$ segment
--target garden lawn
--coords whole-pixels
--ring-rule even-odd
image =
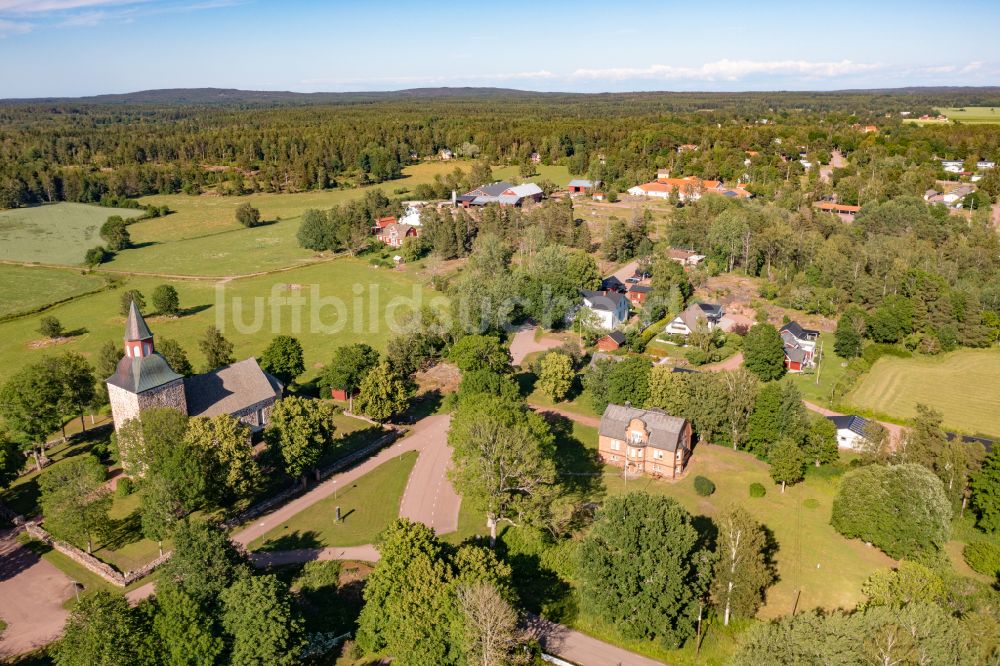
[[[58,203],[0,211],[0,260],[71,265],[82,265],[86,249],[104,244],[99,235],[99,229],[109,216],[119,215],[126,219],[143,215],[143,210],[108,208],[86,204],[63,202]]]
[[[57,317],[67,330],[79,332],[61,345],[46,345],[38,331],[40,314],[0,323],[0,381],[6,380],[16,370],[43,357],[67,351],[78,351],[94,363],[100,346],[108,340],[121,344],[125,318],[119,314],[120,289],[138,289],[149,299],[157,284],[171,283],[178,289],[183,315],[175,318],[148,313],[147,322],[159,341],[168,338],[178,341],[198,371],[206,360],[197,346],[209,325],[217,325],[233,345],[236,360],[260,355],[275,334],[295,335],[304,346],[306,374],[300,380],[312,379],[337,346],[363,341],[383,351],[392,332],[384,315],[389,311],[399,318],[409,309],[405,304],[389,308],[391,302],[412,297],[417,288],[424,303],[444,296],[421,286],[412,272],[373,267],[363,260],[346,257],[269,276],[234,280],[216,285],[211,282],[140,277],[129,278],[119,290],[107,290],[56,306],[44,314]],[[303,305],[280,305],[275,310],[271,296],[278,298],[305,298]],[[292,315],[293,308],[301,306],[301,316],[297,324]],[[326,303],[335,297],[344,305],[342,309]],[[328,328],[313,325],[314,306],[318,321]]]
[[[886,356],[879,360],[844,401],[860,408],[895,419],[909,419],[915,417],[917,404],[924,404],[942,412],[944,427],[967,433],[1000,436],[1000,385],[995,381],[1000,372],[1000,349],[963,349],[958,351],[931,357],[898,358]]]
[[[379,534],[398,516],[401,498],[411,471],[417,459],[417,453],[412,451],[384,463],[348,486],[337,490],[337,494],[322,500],[297,514],[284,524],[275,528],[249,545],[250,550],[272,551],[302,548],[363,545],[374,543]],[[341,507],[342,523],[336,523],[336,506]]]
[[[99,276],[68,269],[47,268],[30,266],[0,265],[0,282],[3,286],[3,290],[0,294],[0,318],[34,311],[45,306],[83,294],[101,289],[106,283],[105,279]]]
[[[717,446],[704,444],[697,446],[685,477],[677,482],[654,480],[646,477],[627,481],[627,491],[642,491],[674,497],[692,514],[713,517],[730,502],[745,507],[757,520],[772,530],[779,547],[775,557],[779,579],[768,591],[765,605],[760,612],[761,618],[771,618],[792,613],[797,591],[802,591],[797,606],[798,611],[814,608],[852,608],[863,599],[860,586],[876,570],[893,566],[895,562],[875,548],[867,547],[860,541],[844,539],[829,525],[833,501],[840,478],[824,469],[819,474],[811,470],[804,482],[787,488],[784,494],[770,479],[767,465],[748,454]],[[626,483],[617,467],[606,466],[603,482],[609,495],[626,493]],[[716,492],[707,498],[696,495],[693,486],[694,476],[704,475],[716,484]],[[597,438],[595,429],[577,428],[573,432],[588,448],[596,449]],[[752,482],[762,483],[768,491],[764,498],[750,498],[748,488]]]
[[[833,349],[834,339],[833,333],[820,333],[817,343],[817,351],[822,344],[824,356],[818,374],[815,369],[800,373],[792,373],[788,375],[799,390],[804,399],[828,408],[832,408],[832,393],[834,388],[846,372],[847,360],[836,355]]]

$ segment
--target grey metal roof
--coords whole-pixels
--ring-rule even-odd
[[[569,182],[568,187],[582,187],[589,188],[593,187],[593,183],[591,180],[583,179],[574,179]]]
[[[507,190],[513,187],[511,183],[504,181],[500,181],[490,184],[481,186],[466,193],[466,197],[470,195],[476,197],[484,196],[495,199]]]
[[[198,416],[212,417],[222,414],[231,414],[252,406],[263,401],[276,399],[282,394],[283,386],[280,381],[264,372],[253,357],[211,372],[186,378],[185,387],[188,415],[193,417]]]
[[[158,353],[155,352],[145,357],[123,357],[118,363],[115,374],[107,379],[108,383],[134,393],[140,393],[169,383],[182,377],[171,369],[165,358]]]
[[[153,337],[151,332],[146,323],[134,300],[131,301],[125,328],[125,341],[134,341],[147,339]]]
[[[609,404],[602,416],[598,434],[617,439],[624,440],[629,423],[634,419],[641,420],[649,432],[649,440],[648,445],[654,448],[670,451],[676,451],[682,433],[685,427],[686,419],[669,415],[658,409],[641,409],[618,405]]]

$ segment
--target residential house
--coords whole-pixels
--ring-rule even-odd
[[[836,203],[831,201],[817,201],[811,205],[818,210],[835,214],[845,221],[852,221],[860,210],[860,206]]]
[[[680,202],[699,200],[704,194],[717,194],[733,198],[745,199],[753,195],[741,185],[726,187],[721,181],[701,179],[688,176],[681,178],[659,178],[655,181],[635,186],[626,191],[631,195],[666,199],[674,194]]]
[[[581,290],[583,301],[583,307],[593,313],[600,327],[606,330],[612,330],[624,323],[628,319],[629,311],[629,302],[623,294],[612,291],[599,291]]]
[[[625,342],[625,335],[619,331],[613,331],[599,339],[596,344],[597,349],[604,352],[610,352],[619,349]]]
[[[652,288],[650,285],[638,284],[633,284],[630,287],[626,295],[629,301],[635,308],[640,309],[644,304],[648,298]]]
[[[600,291],[611,291],[623,294],[627,292],[627,285],[617,278],[617,277],[613,275],[605,278],[601,281]]]
[[[932,189],[925,192],[924,199],[927,202],[933,204],[942,204],[949,207],[960,208],[965,197],[970,194],[976,191],[976,186],[968,184],[963,184],[944,192],[939,192]]]
[[[984,160],[979,160],[976,165],[978,169],[991,169],[995,168],[996,164],[994,161]]]
[[[837,431],[837,443],[839,448],[857,450],[863,447],[872,430],[871,423],[862,417],[855,415],[836,415],[825,417],[833,423]]]
[[[572,179],[567,186],[568,191],[572,194],[580,194],[585,193],[588,191],[592,191],[596,186],[595,182],[587,179]]]
[[[964,161],[960,160],[941,160],[941,169],[946,172],[958,174],[964,172]]]
[[[685,267],[694,267],[701,263],[706,257],[693,250],[674,248],[670,248],[667,253],[668,258],[679,263]]]
[[[392,223],[379,230],[375,235],[378,240],[391,247],[401,247],[407,237],[418,237],[420,228],[412,225],[399,223]]]
[[[603,462],[624,468],[627,473],[634,472],[659,477],[676,478],[684,472],[690,456],[692,447],[692,426],[686,419],[670,415],[660,409],[640,409],[625,405],[609,404],[602,415],[599,428],[598,454]]]
[[[447,161],[453,159],[454,156],[452,150],[444,148],[439,151],[439,155],[440,159]]]
[[[505,181],[501,181],[482,186],[455,198],[456,202],[467,208],[473,206],[484,206],[494,202],[504,206],[520,206],[527,201],[540,202],[543,196],[543,191],[539,186],[533,183],[527,183],[515,186]]]
[[[391,216],[384,216],[376,219],[372,228],[373,233],[377,234],[386,227],[397,222],[397,217],[389,215]]]
[[[696,302],[690,305],[669,323],[664,330],[666,334],[687,336],[694,332],[709,332],[718,327],[724,313],[721,305]]]
[[[795,322],[790,322],[782,327],[779,331],[783,344],[785,366],[789,372],[800,372],[815,365],[815,341],[820,332],[803,328]]]

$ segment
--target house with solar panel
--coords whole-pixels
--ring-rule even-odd
[[[138,417],[147,409],[158,407],[172,408],[190,417],[212,417],[229,414],[249,427],[252,433],[259,431],[267,425],[272,407],[283,394],[283,384],[276,378],[263,371],[254,358],[249,358],[206,373],[185,377],[175,372],[164,357],[156,351],[153,335],[133,300],[130,307],[125,327],[124,344],[125,355],[119,362],[114,374],[106,380],[115,428],[120,429],[127,421]]]

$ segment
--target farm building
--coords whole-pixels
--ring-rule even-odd
[[[585,193],[592,190],[597,186],[594,181],[583,179],[572,179],[567,186],[568,191],[572,194],[581,193]]]
[[[376,234],[376,238],[381,242],[391,247],[401,247],[406,238],[420,236],[419,227],[401,223],[391,223],[379,230]]]
[[[613,331],[598,340],[596,344],[597,349],[606,352],[614,351],[620,348],[625,341],[625,335],[619,331]]]
[[[627,191],[629,195],[668,199],[672,193],[676,196],[678,201],[696,201],[706,194],[716,194],[733,198],[745,199],[751,197],[751,193],[739,185],[732,187],[726,187],[721,181],[700,179],[688,176],[683,178],[677,178],[661,177],[654,181],[632,187]]]
[[[473,206],[484,206],[494,202],[504,206],[520,206],[527,201],[540,202],[543,196],[543,192],[540,187],[533,183],[527,183],[516,186],[504,181],[500,181],[476,188],[460,196],[455,197],[455,202],[466,208]]]
[[[827,212],[835,214],[842,219],[846,221],[852,221],[860,210],[860,206],[842,204],[829,201],[819,201],[812,204],[814,208],[823,212]]]

